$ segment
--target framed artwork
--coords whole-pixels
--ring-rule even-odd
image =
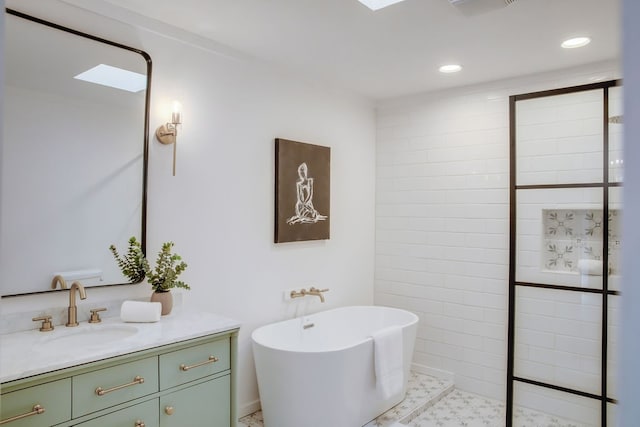
[[[276,138],[275,143],[275,243],[314,240],[325,240],[330,238],[330,147],[328,147]]]

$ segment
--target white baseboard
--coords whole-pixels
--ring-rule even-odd
[[[440,379],[452,381],[455,385],[455,374],[452,372],[430,367],[420,364],[412,363],[411,370],[420,373],[433,376]]]
[[[239,405],[238,410],[237,408],[238,414],[238,418],[242,418],[243,417],[251,414],[261,409],[261,404],[259,399],[256,400],[243,405]]]

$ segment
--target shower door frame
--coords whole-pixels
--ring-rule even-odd
[[[508,328],[506,414],[506,427],[513,427],[514,383],[519,382],[593,399],[599,400],[601,404],[601,427],[607,427],[607,403],[618,403],[615,399],[607,397],[607,381],[608,299],[609,295],[621,295],[618,291],[608,289],[608,274],[602,274],[602,289],[598,289],[543,283],[520,282],[516,280],[517,254],[516,250],[517,238],[516,221],[517,197],[518,191],[555,189],[602,188],[603,218],[607,218],[609,211],[609,189],[613,187],[621,187],[623,182],[609,182],[609,88],[623,85],[620,79],[603,82],[509,96],[510,165],[510,210]],[[562,291],[602,294],[601,338],[602,342],[601,359],[601,379],[600,394],[594,394],[553,384],[515,376],[515,347],[516,291],[518,287],[528,287]],[[516,180],[517,155],[516,150],[516,103],[520,101],[587,91],[603,90],[603,110],[602,114],[603,134],[602,148],[603,156],[603,169],[602,182],[558,184],[517,185]],[[603,266],[608,266],[608,251],[604,250],[608,245],[608,237],[609,226],[608,221],[602,221],[603,231],[602,250]]]

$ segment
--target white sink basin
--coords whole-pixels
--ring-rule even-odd
[[[56,334],[56,332],[63,327],[56,328],[56,330],[52,332],[54,335],[44,338],[42,342],[42,347],[51,351],[52,347],[73,349],[81,348],[110,346],[113,342],[122,340],[133,336],[137,334],[138,330],[135,326],[123,325],[100,325],[98,324],[85,327],[81,329],[72,329],[61,331]]]

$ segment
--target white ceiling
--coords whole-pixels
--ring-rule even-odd
[[[206,37],[255,57],[289,67],[293,70],[357,92],[373,99],[381,99],[570,67],[593,62],[620,58],[620,0],[517,0],[507,7],[504,0],[470,0],[458,6],[452,6],[448,0],[408,0],[374,12],[354,0],[107,0],[112,4]],[[563,50],[559,45],[564,39],[578,35],[589,35],[593,41],[586,48]],[[457,62],[464,67],[462,72],[445,76],[436,70],[441,64]]]

